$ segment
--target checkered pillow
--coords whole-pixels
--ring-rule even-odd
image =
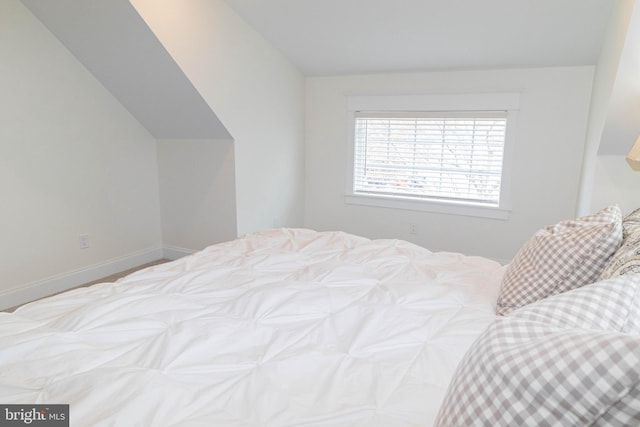
[[[640,425],[640,286],[640,275],[617,278],[587,286],[537,302],[496,320],[473,345],[457,368],[435,423],[436,427],[480,426],[619,426]]]
[[[603,271],[600,277],[601,280],[620,275],[636,273],[640,273],[640,209],[637,209],[625,217],[622,222],[623,232],[623,240],[621,245]]]
[[[497,303],[496,313],[502,315],[533,302],[596,281],[612,255],[618,248],[622,239],[621,211],[617,206],[611,206],[593,215],[561,222],[538,231],[521,248],[505,272]]]
[[[612,331],[640,336],[640,276],[618,277],[588,285],[572,291],[555,296],[547,302],[543,301],[523,307],[513,312],[509,316],[541,323],[560,328],[571,329],[584,329]]]

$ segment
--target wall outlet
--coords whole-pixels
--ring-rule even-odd
[[[417,235],[417,225],[412,223],[410,224],[409,225],[409,234],[415,235],[416,233]]]
[[[80,249],[85,249],[89,248],[89,238],[88,234],[80,234],[79,237],[79,245]]]

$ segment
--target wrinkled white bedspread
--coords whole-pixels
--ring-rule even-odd
[[[71,426],[431,426],[453,371],[470,344],[494,318],[494,305],[504,268],[492,260],[449,253],[434,253],[405,241],[371,240],[339,232],[317,232],[297,228],[261,232],[210,247],[194,255],[169,263],[143,270],[118,281],[72,291],[27,305],[11,314],[0,312],[0,403],[70,403]]]

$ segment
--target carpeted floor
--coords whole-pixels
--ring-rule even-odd
[[[155,265],[164,263],[172,260],[168,259],[160,259],[155,261],[138,266],[112,275],[101,278],[97,280],[86,283],[69,289],[69,290],[88,286],[99,283],[113,282],[125,276],[141,269]],[[20,306],[16,306],[5,310],[0,310],[1,311],[11,312],[17,309]]]
[[[141,269],[155,265],[164,263],[170,261],[169,259],[160,259],[155,261],[138,266],[131,269],[120,272],[97,280],[78,286],[79,287],[83,287],[88,286],[99,283],[113,282],[125,276]]]

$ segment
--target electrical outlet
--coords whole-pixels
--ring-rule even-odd
[[[85,249],[89,248],[89,236],[86,234],[80,234],[79,237],[79,245],[80,249]]]
[[[410,224],[409,225],[409,234],[415,235],[416,233],[417,235],[417,225],[412,223]]]

